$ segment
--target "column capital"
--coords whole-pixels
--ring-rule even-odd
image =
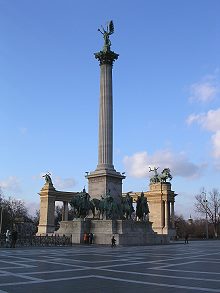
[[[96,53],[94,53],[96,59],[98,59],[100,63],[100,66],[104,64],[108,64],[113,65],[113,62],[118,59],[119,54],[116,53],[110,50],[106,51],[100,51]]]

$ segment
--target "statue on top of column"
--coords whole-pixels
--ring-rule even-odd
[[[162,182],[166,183],[167,181],[167,179],[172,180],[172,176],[170,172],[170,169],[168,168],[164,168],[162,172],[160,173],[162,174],[158,174],[157,170],[158,170],[159,166],[158,168],[154,167],[154,169],[151,169],[151,167],[149,167],[149,172],[154,172],[154,176],[150,178],[150,183],[157,183]]]
[[[111,45],[111,42],[109,36],[114,33],[114,25],[112,20],[107,24],[107,28],[106,29],[102,26],[100,27],[102,28],[97,30],[103,35],[104,41],[104,45],[101,51],[94,53],[96,60],[97,58],[100,62],[100,65],[107,64],[113,65],[113,62],[118,59],[119,54],[116,53],[110,49]]]
[[[47,183],[52,184],[52,180],[50,175],[51,175],[49,172],[47,173],[41,177],[44,177],[45,179],[45,183]]]
[[[112,19],[107,25],[107,29],[103,29],[105,28],[102,26],[100,27],[102,28],[97,30],[103,35],[104,41],[103,52],[105,52],[110,51],[111,43],[110,39],[109,38],[110,35],[114,33],[114,25]]]
[[[156,168],[155,166],[154,169],[151,169],[150,165],[149,167],[149,172],[154,172],[154,175],[150,180],[151,183],[155,183],[160,182],[159,177],[159,175],[157,171],[159,168],[159,167]]]

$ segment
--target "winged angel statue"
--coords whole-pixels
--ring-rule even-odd
[[[114,33],[114,25],[112,20],[107,24],[107,28],[105,29],[102,25],[100,30],[99,28],[98,31],[102,33],[104,39],[104,43],[103,50],[104,52],[109,51],[110,51],[111,42],[109,38],[110,35]]]

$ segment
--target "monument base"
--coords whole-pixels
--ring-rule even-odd
[[[72,221],[61,221],[59,230],[54,233],[57,234],[61,235],[65,235],[69,236],[72,235],[72,243],[78,244],[83,243],[83,239],[84,233],[90,233],[90,220],[76,219]]]
[[[51,234],[53,234],[55,230],[55,226],[53,225],[43,225],[39,224],[38,227],[38,232],[36,234],[37,236],[41,236],[39,235],[43,236]]]
[[[109,194],[114,197],[116,198],[121,196],[122,194],[122,180],[126,177],[120,174],[120,173],[115,171],[114,169],[112,170],[105,169],[103,170],[97,170],[93,172],[92,172],[88,175],[86,177],[88,180],[88,193],[90,194],[91,198],[96,198],[100,199],[101,196]]]
[[[149,220],[153,223],[152,227],[155,232],[161,235],[166,235],[167,238],[171,240],[175,238],[176,234],[175,226],[174,213],[175,192],[171,190],[171,182],[159,182],[157,183],[152,183],[149,185],[151,189],[144,194],[147,198],[150,212],[149,215]]]
[[[138,245],[157,244],[166,243],[167,239],[166,235],[157,235],[152,229],[152,222],[137,222],[130,220],[99,220],[87,219],[85,220],[77,219],[72,221],[63,221],[60,223],[60,227],[56,234],[63,235],[72,235],[72,243],[78,244],[83,243],[83,237],[84,233],[93,233],[93,243],[95,244],[110,245],[112,236],[114,235],[117,245]]]

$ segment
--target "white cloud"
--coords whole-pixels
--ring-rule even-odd
[[[150,176],[149,171],[149,166],[154,167],[158,167],[159,165],[161,171],[167,167],[171,169],[171,173],[175,176],[180,176],[190,178],[194,178],[199,176],[203,166],[197,165],[189,161],[184,153],[175,154],[170,152],[169,150],[161,150],[156,152],[152,155],[150,155],[146,152],[142,152],[136,153],[131,156],[125,156],[123,161],[127,172],[130,176],[134,177],[139,178]]]
[[[209,102],[214,99],[219,92],[219,87],[217,78],[217,74],[213,75],[210,75],[203,78],[202,81],[195,83],[190,86],[190,95],[189,100],[191,101],[204,102],[202,103]]]
[[[204,114],[192,114],[186,119],[186,123],[189,125],[193,124],[195,122],[199,122],[197,123],[202,124]]]
[[[129,175],[135,177],[140,178],[146,176],[148,169],[148,156],[146,152],[139,152],[141,153],[136,153],[132,156],[125,156],[123,160],[125,167]]]
[[[218,91],[216,87],[210,83],[206,82],[202,83],[196,83],[192,85],[191,86],[191,93],[190,100],[194,100],[204,102],[208,102],[212,100],[215,96]]]
[[[191,125],[193,123],[197,123],[204,129],[214,133],[212,136],[211,140],[212,144],[212,153],[213,157],[218,158],[220,158],[220,108],[219,108],[215,110],[210,110],[206,113],[198,114],[194,114],[190,115],[187,119],[187,124]]]
[[[19,179],[15,176],[9,176],[8,178],[1,180],[0,181],[0,185],[1,189],[4,189],[8,191],[17,192],[21,192],[21,188]]]
[[[220,130],[220,108],[216,109],[218,110],[209,110],[206,115],[203,115],[202,122],[202,127],[210,131],[215,132]]]

